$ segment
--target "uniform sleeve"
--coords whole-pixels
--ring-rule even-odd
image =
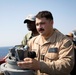
[[[25,36],[21,42],[21,45],[25,46],[27,43],[27,35],[25,35]]]
[[[36,36],[32,38],[27,42],[28,47],[29,45],[29,50],[32,50],[33,46],[32,46],[36,38]]]
[[[26,44],[27,46],[27,42],[32,38],[29,37],[32,37],[32,32],[31,31],[27,33],[23,39],[21,43],[21,44],[25,46]]]
[[[50,75],[66,75],[70,74],[71,71],[74,65],[74,49],[73,44],[71,40],[63,40],[60,44],[58,55],[58,59],[56,60],[49,61],[43,62],[45,61],[40,61],[40,72],[42,73],[46,73]]]

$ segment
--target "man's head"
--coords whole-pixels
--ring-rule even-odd
[[[74,38],[74,37],[73,33],[70,33],[65,36],[69,37],[72,41]]]
[[[53,17],[51,12],[47,11],[40,11],[36,16],[36,26],[37,30],[39,33],[41,35],[45,37],[50,36],[48,35],[52,35],[53,31]]]
[[[35,16],[31,15],[28,15],[24,21],[24,23],[27,23],[27,27],[29,31],[35,31],[36,29],[35,20]]]

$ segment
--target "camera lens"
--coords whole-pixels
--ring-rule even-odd
[[[28,51],[28,57],[33,58],[35,58],[36,57],[36,53],[33,51]]]

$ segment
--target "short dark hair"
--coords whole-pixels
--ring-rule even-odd
[[[36,16],[36,18],[44,18],[45,17],[47,19],[53,20],[53,17],[51,12],[47,11],[42,11],[38,12],[38,14]]]

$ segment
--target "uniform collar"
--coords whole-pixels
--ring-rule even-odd
[[[43,45],[47,43],[54,43],[56,41],[57,35],[58,30],[56,29],[54,29],[54,32],[52,36],[47,39],[45,43],[42,42],[42,38],[41,35],[38,36],[35,42],[40,45]]]

